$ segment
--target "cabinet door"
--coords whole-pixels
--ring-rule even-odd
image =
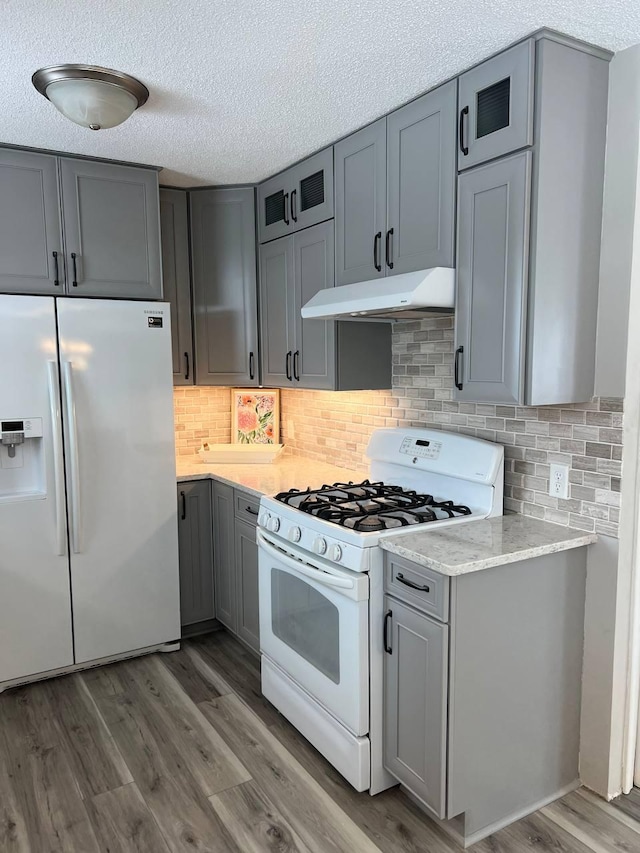
[[[260,247],[260,300],[262,381],[266,386],[291,387],[293,383],[292,361],[294,346],[294,248],[293,237],[286,237]]]
[[[293,230],[299,230],[332,218],[334,214],[333,161],[333,146],[310,157],[290,170],[293,178],[291,186],[290,205],[290,212]]]
[[[386,228],[386,117],[376,122],[336,144],[334,148],[335,188],[336,285],[341,285],[364,281],[384,276],[383,241]]]
[[[461,75],[458,82],[459,136],[458,168],[462,170],[533,144],[534,71],[535,41],[530,39],[504,52]]]
[[[199,191],[190,193],[195,327],[196,385],[258,385],[257,301],[255,247],[254,188]]]
[[[171,312],[172,351],[173,365],[173,385],[190,385],[194,383],[190,276],[189,261],[189,241],[187,211],[187,195],[185,191],[161,188],[160,193],[160,206],[164,297],[170,304]]]
[[[398,274],[437,266],[454,267],[455,184],[456,180],[455,145],[456,123],[456,83],[452,81],[387,116],[388,185],[387,204],[387,231],[384,242],[386,274]]]
[[[183,483],[178,485],[178,518],[181,625],[185,626],[211,619],[215,616],[214,600],[211,501],[210,480]]]
[[[291,194],[293,178],[292,170],[288,170],[263,183],[258,188],[258,220],[259,242],[263,243],[284,236],[293,230],[293,223],[291,217]]]
[[[60,158],[63,215],[67,261],[67,291],[69,295],[132,299],[162,299],[158,174],[153,170],[89,161]]]
[[[447,747],[448,627],[433,620],[389,597],[384,597],[386,653],[384,663],[384,767],[440,818],[445,818],[445,780]]]
[[[333,221],[328,221],[305,230],[294,235],[294,256],[295,296],[294,305],[295,327],[295,348],[293,356],[293,369],[294,385],[300,387],[332,390],[335,384],[335,321],[301,319],[301,309],[319,290],[334,286],[334,236]]]
[[[523,152],[464,173],[459,180],[458,219],[458,254],[455,323],[455,399],[463,401],[517,403],[522,401],[525,363],[525,325],[529,234],[531,153]]]
[[[212,485],[212,503],[214,543],[215,614],[217,619],[233,632],[237,631],[237,601],[234,547],[235,542],[234,519],[234,492],[233,488],[215,480]]]
[[[57,160],[53,156],[0,148],[0,280],[0,292],[56,295],[64,290],[64,271],[57,176]]]
[[[260,651],[259,622],[258,575],[258,549],[256,539],[256,526],[236,518],[235,525],[235,564],[237,587],[236,591],[237,599],[237,635],[258,653]]]

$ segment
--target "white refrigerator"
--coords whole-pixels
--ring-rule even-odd
[[[170,321],[169,305],[160,303],[0,295],[0,689],[42,673],[175,642],[180,635],[178,561]]]

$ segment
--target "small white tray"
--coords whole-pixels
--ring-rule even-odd
[[[264,464],[273,462],[283,449],[283,444],[271,444],[267,445],[253,444],[209,444],[209,450],[200,449],[198,453],[202,462],[207,463],[248,464]]]

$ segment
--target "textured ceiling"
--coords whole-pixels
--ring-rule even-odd
[[[551,27],[614,50],[640,42],[640,2],[636,0],[335,0],[47,0],[0,0],[0,142],[45,148],[163,166],[162,182],[180,186],[258,181],[397,106],[541,26]],[[82,62],[112,67],[139,77],[151,90],[149,102],[121,127],[96,133],[76,126],[61,116],[31,85],[30,76],[38,67],[65,62]]]

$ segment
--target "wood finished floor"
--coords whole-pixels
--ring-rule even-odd
[[[162,853],[188,851],[219,853],[454,853],[458,847],[395,788],[373,798],[355,792],[261,695],[258,662],[225,632],[186,642],[179,652],[127,661],[0,694],[0,853]],[[521,853],[525,851],[564,853],[637,853],[640,849],[640,790],[609,805],[583,789],[473,846],[474,853]]]

